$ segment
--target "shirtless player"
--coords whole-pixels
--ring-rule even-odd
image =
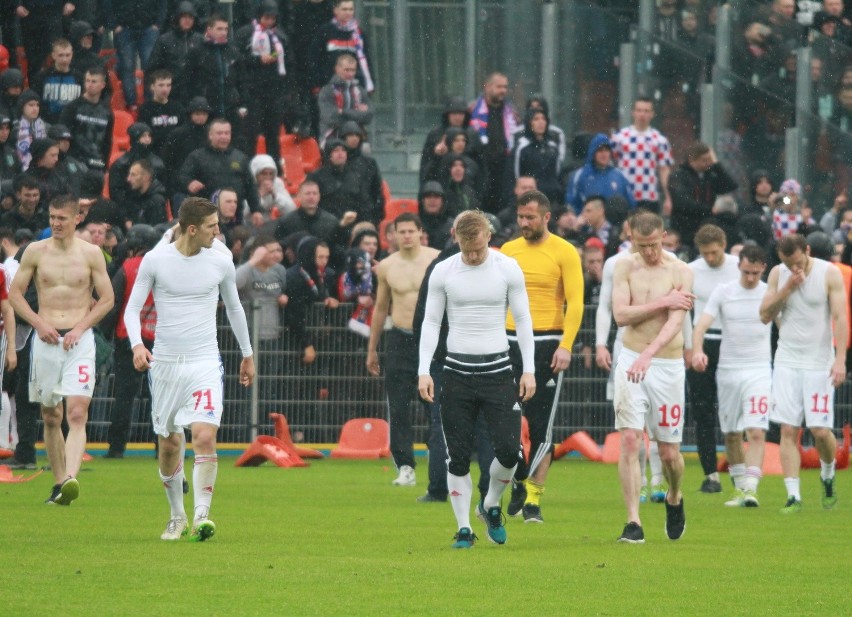
[[[666,533],[671,540],[680,539],[686,527],[681,490],[681,482],[684,466],[679,447],[682,439],[685,377],[682,326],[685,314],[693,306],[692,274],[688,267],[674,256],[662,250],[662,240],[665,234],[663,220],[654,213],[639,213],[632,220],[632,234],[635,253],[616,262],[613,278],[613,313],[619,327],[625,327],[622,348],[615,371],[615,428],[621,432],[621,452],[619,460],[619,475],[628,518],[619,542],[644,543],[644,534],[639,516],[640,477],[639,454],[644,429],[658,442],[663,471],[669,487],[666,497]]]
[[[427,268],[440,252],[421,245],[422,223],[415,214],[405,213],[395,218],[394,225],[399,251],[381,261],[376,269],[378,286],[366,361],[368,371],[377,377],[380,373],[377,350],[390,305],[392,305],[393,328],[388,333],[386,348],[386,371],[385,382],[390,422],[390,449],[400,474],[392,484],[412,487],[416,482],[410,402],[417,389],[418,350],[413,331],[413,318],[419,290]]]
[[[30,401],[41,403],[45,444],[55,483],[48,504],[68,505],[78,497],[80,488],[77,477],[85,450],[88,409],[95,385],[95,343],[92,328],[113,308],[114,296],[103,255],[99,248],[75,237],[75,230],[80,217],[77,199],[60,195],[49,204],[49,218],[52,236],[27,247],[9,293],[10,301],[15,311],[35,329],[38,338],[33,340],[29,387]],[[22,295],[35,276],[40,311],[34,312]],[[62,397],[67,399],[66,414],[69,430],[64,440],[61,428],[63,413]],[[93,288],[99,299],[93,303],[92,295]]]

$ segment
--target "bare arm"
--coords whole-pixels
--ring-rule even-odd
[[[59,335],[55,328],[48,324],[33,310],[25,299],[24,294],[30,283],[37,267],[39,251],[36,245],[32,245],[23,252],[19,268],[14,277],[9,292],[9,301],[15,313],[34,327],[40,339],[51,344],[57,344]]]
[[[613,291],[612,296],[613,312],[617,325],[621,327],[634,325],[644,322],[661,312],[672,310],[687,310],[691,308],[694,295],[689,291],[683,290],[681,286],[674,288],[667,295],[645,304],[637,305],[630,305],[631,298],[628,277],[632,264],[631,258],[619,260],[616,265],[613,277]]]
[[[692,367],[697,371],[702,372],[706,369],[707,363],[707,357],[703,350],[703,344],[705,335],[707,331],[713,323],[714,317],[704,312],[699,319],[698,323],[694,327],[692,340],[693,344]]]
[[[5,362],[5,367],[10,370],[14,369],[17,365],[16,344],[15,346],[16,334],[16,328],[14,312],[8,299],[0,301],[0,311],[2,314],[5,333],[7,341],[7,346]]]
[[[389,309],[390,304],[391,292],[387,279],[386,272],[386,264],[380,263],[376,269],[377,277],[377,291],[372,320],[366,361],[368,370],[372,375],[379,375],[380,368],[379,366],[377,350]]]
[[[90,268],[93,285],[98,298],[92,307],[74,327],[74,328],[63,337],[63,347],[66,351],[77,343],[85,331],[95,326],[107,315],[114,305],[114,295],[112,285],[106,269],[106,262],[100,249],[92,245],[87,245],[87,260]]]
[[[760,318],[763,324],[768,324],[778,317],[784,307],[787,300],[792,293],[804,280],[804,273],[794,273],[782,289],[778,290],[779,272],[780,266],[775,266],[770,273],[767,282],[767,289],[760,307]]]
[[[842,384],[846,377],[846,355],[849,332],[846,316],[846,301],[845,287],[839,271],[835,268],[830,268],[827,276],[829,305],[833,327],[835,350],[835,358],[831,374],[833,385],[837,387]]]

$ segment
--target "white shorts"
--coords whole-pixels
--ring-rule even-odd
[[[615,369],[614,389],[615,427],[618,431],[627,428],[639,430],[647,429],[650,437],[658,442],[671,443],[680,443],[682,439],[684,419],[685,391],[685,371],[683,359],[666,359],[654,358],[644,379],[638,383],[630,382],[627,377],[627,371],[640,354],[624,347],[619,355]]]
[[[223,388],[224,368],[220,358],[207,358],[167,360],[154,359],[149,370],[149,383],[152,399],[152,420],[155,433],[165,437],[197,422],[220,426],[223,409]]]
[[[747,429],[757,429],[768,430],[771,401],[772,374],[771,366],[760,367],[717,368],[716,375],[720,427],[723,433],[739,433]]]
[[[57,406],[65,396],[79,396],[91,398],[95,389],[96,367],[95,341],[93,332],[90,328],[81,337],[78,343],[66,352],[62,347],[63,336],[57,345],[48,344],[34,335],[32,341],[29,380],[29,400],[48,408]]]
[[[775,366],[773,373],[772,388],[773,404],[769,419],[773,422],[798,427],[802,425],[803,420],[807,428],[834,428],[834,388],[831,383],[830,370],[828,366],[823,370],[809,370],[779,366]]]

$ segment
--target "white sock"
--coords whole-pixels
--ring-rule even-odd
[[[762,477],[762,471],[760,467],[754,466],[750,466],[746,468],[745,476],[742,481],[743,483],[743,490],[750,490],[755,492],[757,491],[759,482]]]
[[[447,477],[447,482],[450,501],[457,521],[458,529],[465,527],[471,530],[470,515],[470,510],[473,487],[471,476],[469,473],[464,476],[457,476],[448,472]]]
[[[208,518],[217,474],[218,458],[216,453],[207,455],[196,453],[193,472],[194,512],[194,519],[196,520]]]
[[[716,482],[720,482],[720,478],[718,472],[713,472],[705,477]]]
[[[488,491],[483,501],[483,505],[486,510],[492,507],[500,505],[501,498],[503,493],[510,484],[514,474],[517,465],[507,468],[501,465],[495,456],[490,467],[490,479]]]
[[[788,496],[789,497],[794,497],[797,501],[801,501],[800,488],[800,479],[797,477],[793,477],[791,478],[784,478],[784,481]]]
[[[164,487],[171,512],[171,517],[181,516],[186,519],[183,496],[183,489],[184,471],[183,460],[180,459],[176,470],[171,476],[166,476],[160,470],[159,474]]]
[[[16,402],[14,397],[10,397],[11,420],[10,425],[10,439],[11,447],[14,448],[19,441],[17,426]]]
[[[746,468],[745,464],[734,464],[729,466],[729,472],[732,479],[736,488],[741,490],[745,490],[744,484],[743,484],[746,473]]]
[[[658,443],[655,440],[650,442],[649,462],[651,470],[651,482],[652,486],[663,484],[664,477],[662,469],[662,462],[659,455]]]
[[[833,459],[830,463],[826,463],[820,459],[821,471],[820,476],[822,480],[826,480],[833,479],[835,475],[835,460]]]
[[[4,448],[8,449],[12,447],[11,438],[11,406],[7,392],[2,392],[2,400],[0,403],[0,448]]]
[[[641,486],[646,487],[648,483],[647,480],[647,467],[649,455],[648,449],[644,446],[644,437],[640,446],[639,459],[641,474]]]

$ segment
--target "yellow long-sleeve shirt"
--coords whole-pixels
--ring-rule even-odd
[[[560,346],[570,352],[580,327],[584,309],[584,283],[580,256],[572,244],[551,233],[545,241],[533,245],[522,237],[505,243],[500,251],[518,261],[524,275],[533,323],[533,330],[536,335],[562,333]],[[514,331],[514,320],[509,310],[506,325],[507,330]]]

